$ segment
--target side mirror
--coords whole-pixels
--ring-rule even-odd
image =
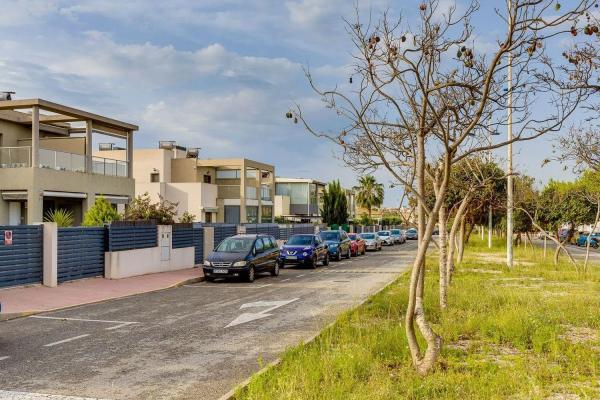
[[[324,248],[327,249],[329,248],[329,245],[328,244],[324,244]]]

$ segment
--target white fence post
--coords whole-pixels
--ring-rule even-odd
[[[43,286],[56,287],[58,283],[57,278],[57,261],[58,249],[57,251],[58,243],[58,228],[56,223],[52,222],[44,222],[43,224]]]

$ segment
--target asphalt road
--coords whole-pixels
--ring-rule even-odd
[[[108,399],[217,399],[279,355],[286,348],[312,336],[344,310],[350,308],[390,282],[407,269],[414,256],[416,241],[374,253],[313,270],[287,266],[276,279],[264,274],[252,284],[241,282],[202,283],[34,316],[0,323],[0,400],[43,398],[23,393],[57,394],[59,399],[75,396]]]
[[[582,261],[585,259],[586,248],[578,246],[571,244],[565,246],[568,250],[575,260]],[[595,264],[600,264],[600,250],[598,249],[590,248],[589,258],[589,262]],[[547,244],[548,254],[552,256],[556,248],[556,244],[551,240],[547,240]],[[534,239],[533,242],[538,246],[543,247],[543,239]],[[561,251],[561,257],[566,257],[565,253]]]

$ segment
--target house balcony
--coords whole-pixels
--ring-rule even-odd
[[[52,169],[50,170],[77,172],[84,173],[88,172],[93,174],[100,175],[120,177],[127,177],[128,165],[127,161],[118,160],[99,157],[92,157],[91,164],[91,170],[88,171],[85,155],[40,148],[37,168]],[[32,166],[30,145],[20,147],[0,147],[0,168],[29,168]]]

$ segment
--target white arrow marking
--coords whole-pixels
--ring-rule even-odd
[[[255,307],[269,307],[264,310],[260,312],[256,313],[244,313],[240,315],[226,326],[225,328],[231,327],[252,321],[260,319],[271,316],[273,314],[268,314],[269,312],[298,300],[300,298],[295,298],[290,300],[276,301],[259,301],[250,303],[246,303],[239,307],[243,309]]]

